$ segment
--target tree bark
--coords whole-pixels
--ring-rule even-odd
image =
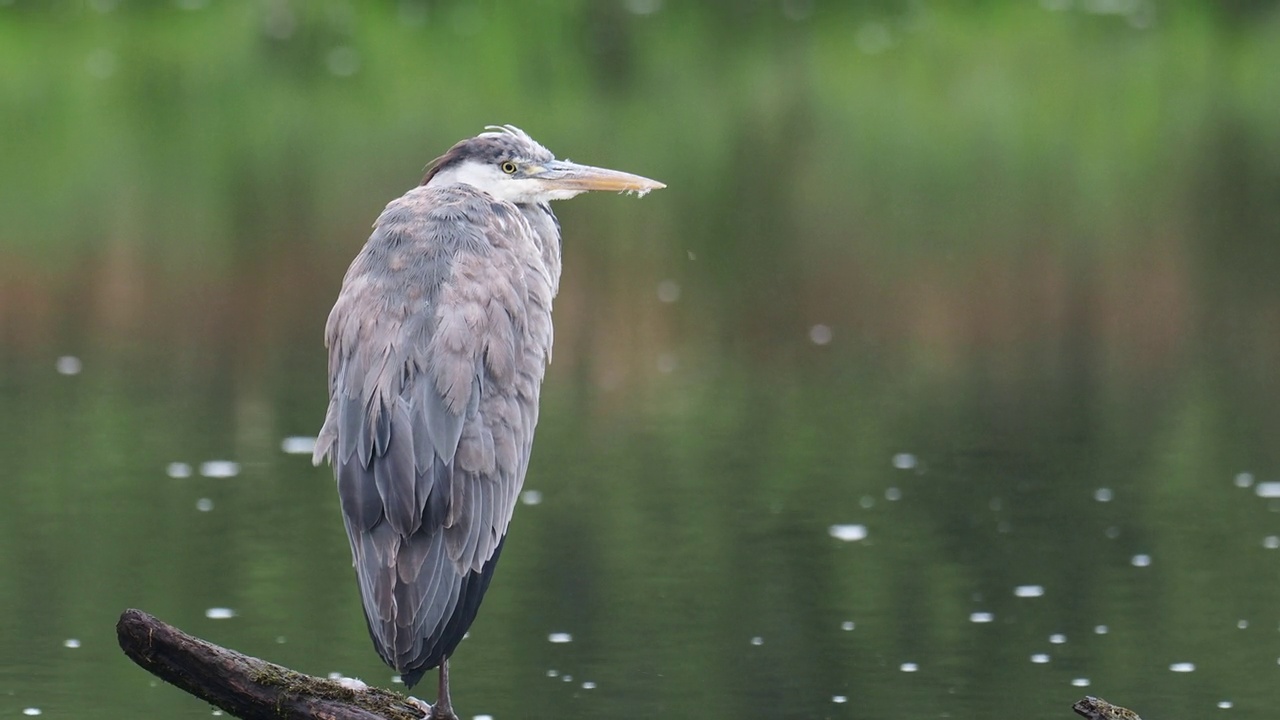
[[[163,680],[243,720],[421,720],[425,709],[402,696],[379,688],[353,689],[331,680],[311,676],[221,647],[187,634],[140,610],[130,609],[123,612],[117,624],[118,641],[125,654],[137,664]]]

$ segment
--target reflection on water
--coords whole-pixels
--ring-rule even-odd
[[[672,189],[641,207],[605,202],[562,207],[567,272],[556,310],[557,342],[529,476],[494,585],[454,664],[454,700],[467,717],[750,717],[982,717],[995,702],[1014,717],[1066,717],[1083,687],[1153,717],[1271,717],[1277,704],[1280,553],[1280,282],[1280,113],[1272,87],[1280,58],[1273,4],[1112,16],[1057,2],[962,10],[924,5],[632,3],[528,6],[405,2],[365,14],[338,2],[156,5],[96,2],[84,7],[0,3],[5,119],[24,131],[0,135],[0,447],[0,477],[0,712],[73,716],[91,700],[105,717],[208,717],[209,709],[131,666],[116,649],[112,629],[121,609],[138,606],[199,636],[315,674],[393,683],[367,640],[330,472],[309,462],[325,399],[321,329],[344,269],[383,203],[403,191],[433,154],[489,122],[518,122],[563,151],[663,177]]]

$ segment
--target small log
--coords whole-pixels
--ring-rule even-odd
[[[136,663],[161,679],[243,720],[420,720],[425,714],[423,707],[400,695],[378,688],[352,689],[332,680],[311,676],[221,647],[187,634],[140,610],[128,609],[122,613],[117,624],[118,641],[125,654]]]
[[[1088,720],[1142,720],[1135,712],[1126,708],[1112,704],[1100,698],[1090,696],[1086,696],[1074,704],[1072,710]]]

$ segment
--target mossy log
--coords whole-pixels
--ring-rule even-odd
[[[165,681],[243,720],[420,720],[424,715],[424,709],[403,696],[378,688],[352,689],[332,680],[311,676],[221,647],[187,634],[140,610],[130,609],[123,612],[117,624],[118,641],[125,654],[143,668]]]

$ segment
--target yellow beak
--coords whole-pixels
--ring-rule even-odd
[[[665,184],[654,180],[630,173],[557,160],[546,164],[539,169],[530,173],[531,177],[544,181],[547,186],[574,192],[593,191],[634,192],[642,196],[653,190],[665,188]]]

